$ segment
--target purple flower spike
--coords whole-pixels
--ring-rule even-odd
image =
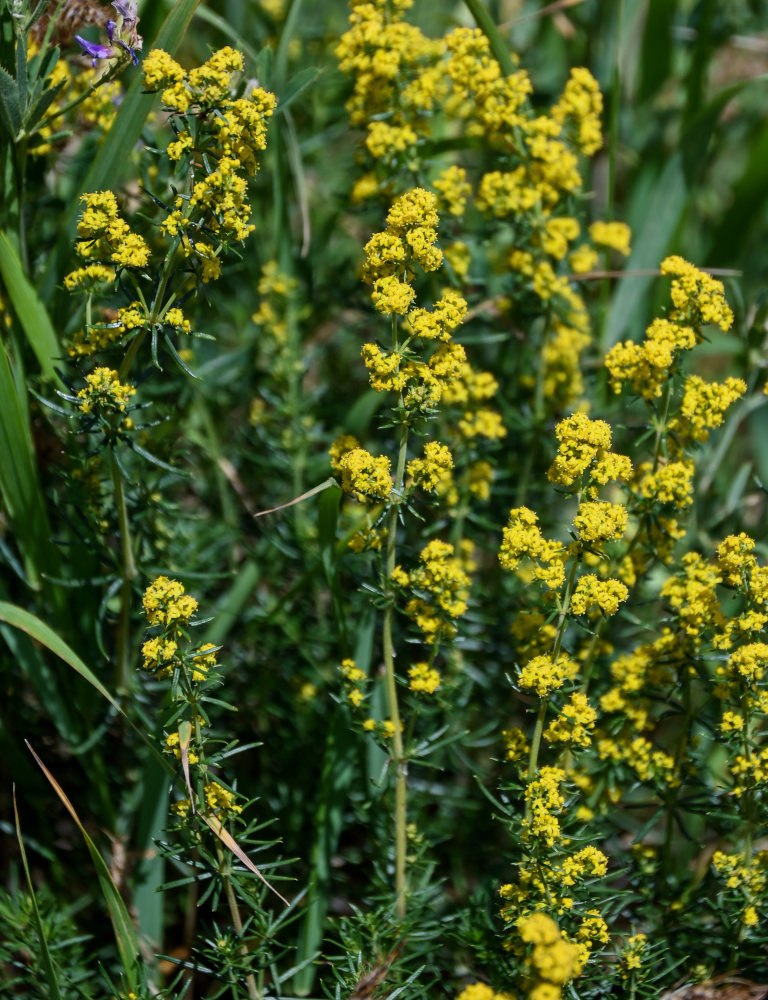
[[[106,46],[89,41],[76,34],[76,40],[82,48],[85,53],[92,58],[93,67],[97,66],[99,60],[109,58],[114,54],[113,50],[110,46]]]

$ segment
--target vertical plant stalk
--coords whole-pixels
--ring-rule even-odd
[[[130,655],[130,611],[132,599],[133,582],[138,574],[134,556],[122,474],[112,449],[110,447],[110,461],[115,499],[118,517],[122,563],[122,583],[120,595],[120,613],[117,636],[117,670],[118,686],[125,688],[129,686],[131,656]]]
[[[249,950],[243,939],[243,924],[230,878],[226,868],[227,863],[220,845],[217,843],[216,848],[219,865],[219,873],[223,882],[231,919],[235,930],[240,941],[239,953],[244,956],[249,955]],[[262,995],[256,983],[255,977],[251,971],[246,975],[246,982],[249,1000],[261,1000]]]
[[[407,807],[407,762],[405,758],[398,702],[392,630],[394,610],[394,602],[390,599],[385,610],[382,632],[383,651],[390,716],[394,729],[393,740],[393,759],[396,770],[395,793],[395,892],[397,916],[402,920],[406,912],[406,861],[407,839],[406,827]],[[398,503],[393,501],[387,516],[387,545],[385,565],[385,587],[389,590],[391,577],[396,565],[396,549],[398,514]],[[398,495],[402,492],[409,430],[408,424],[405,420],[402,425],[394,488]],[[393,331],[394,350],[397,351],[397,318],[393,317]],[[402,395],[400,401],[402,408]]]
[[[552,660],[556,662],[561,650],[567,619],[567,613],[574,585],[579,560],[578,556],[574,554],[558,619],[557,630],[552,653]],[[548,697],[543,697],[540,703],[531,744],[527,774],[528,781],[532,781],[537,769],[538,758],[548,705]],[[525,819],[529,818],[530,812],[530,802],[526,802]]]

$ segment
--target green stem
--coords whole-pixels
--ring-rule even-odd
[[[653,467],[652,471],[655,473],[658,469],[658,465],[662,450],[669,412],[672,394],[672,380],[671,377],[666,380],[662,405],[662,419],[656,418],[656,435],[654,447]]]
[[[398,702],[394,659],[393,630],[394,602],[390,600],[384,614],[382,642],[390,716],[394,729],[393,740],[393,759],[396,770],[395,797],[395,887],[396,911],[399,918],[404,918],[406,910],[406,861],[407,839],[406,829],[407,807],[407,762],[405,758]],[[391,577],[396,565],[396,546],[399,503],[394,501],[387,515],[387,542],[384,587],[389,590]],[[407,422],[403,421],[395,477],[394,489],[398,497],[402,495],[409,429]],[[394,316],[392,330],[395,350],[397,350],[397,320]]]
[[[117,509],[122,559],[122,585],[120,595],[120,612],[117,635],[117,674],[119,687],[128,689],[130,678],[130,612],[132,599],[133,583],[138,573],[134,558],[130,528],[122,475],[113,452],[110,448],[110,460],[115,500],[115,505]]]
[[[510,51],[509,45],[505,40],[481,0],[464,0],[479,27],[487,37],[492,53],[506,76],[514,74],[516,70]]]
[[[527,775],[528,781],[532,781],[536,772],[541,741],[548,705],[548,697],[543,697],[540,702],[535,725],[534,733],[532,739]],[[526,818],[528,817],[530,806],[526,803]]]
[[[219,864],[219,873],[223,883],[228,906],[234,929],[241,943],[239,950],[241,955],[248,956],[248,949],[242,937],[243,933],[243,925],[235,895],[228,872],[228,867],[222,849],[217,843],[216,847]],[[262,995],[258,988],[253,973],[248,973],[246,978],[249,1000],[261,1000]]]

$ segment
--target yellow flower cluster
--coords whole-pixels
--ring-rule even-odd
[[[579,615],[586,614],[591,608],[596,607],[605,615],[615,615],[621,603],[625,602],[629,594],[628,588],[623,582],[613,579],[602,579],[592,574],[585,574],[579,578],[570,602],[570,611],[574,614]]]
[[[356,664],[354,660],[350,658],[346,658],[341,661],[340,669],[345,686],[347,699],[353,707],[359,708],[365,697],[364,690],[365,683],[367,679],[365,674]]]
[[[533,982],[527,994],[528,1000],[559,1000],[564,986],[578,973],[579,953],[578,945],[562,937],[556,923],[542,911],[536,911],[528,915],[520,918],[517,923],[517,930],[522,941],[528,946],[532,946],[527,959],[528,973]]]
[[[606,354],[605,363],[613,390],[618,393],[625,381],[649,403],[658,398],[679,366],[681,353],[701,342],[703,324],[717,324],[726,332],[733,323],[733,314],[725,299],[722,284],[676,255],[661,261],[662,274],[674,276],[671,291],[673,306],[668,318],[655,319],[647,329],[642,345],[629,341],[617,344]],[[698,375],[686,380],[685,396],[680,415],[670,422],[671,437],[679,439],[678,451],[686,444],[707,439],[709,429],[719,426],[726,408],[746,390],[744,383],[736,379],[729,379],[723,384],[706,384]]]
[[[561,830],[558,816],[565,804],[565,799],[560,790],[560,786],[566,779],[565,771],[556,767],[544,766],[539,769],[537,776],[526,788],[525,797],[527,808],[527,815],[522,824],[524,836],[551,848],[561,839]]]
[[[172,626],[179,628],[188,624],[198,607],[198,603],[195,598],[185,593],[183,585],[177,581],[161,576],[148,586],[144,593],[142,602],[149,625]]]
[[[702,324],[718,325],[724,332],[731,328],[733,321],[733,314],[724,297],[724,288],[722,282],[713,278],[679,256],[673,255],[661,262],[661,274],[673,276],[671,296],[675,309],[671,316],[675,321],[689,323],[699,329]]]
[[[404,612],[413,619],[424,635],[425,642],[432,643],[443,637],[451,638],[455,633],[454,620],[466,612],[471,581],[460,559],[455,554],[454,546],[438,539],[434,539],[421,550],[419,557],[420,564],[406,576],[408,585],[422,596],[415,597],[408,601]]]
[[[441,679],[438,671],[425,662],[421,662],[408,669],[410,690],[416,693],[427,694],[432,694],[440,687]]]
[[[525,507],[510,510],[508,524],[503,530],[503,537],[499,558],[502,567],[510,571],[515,571],[523,560],[529,565],[533,578],[542,582],[549,588],[555,589],[561,586],[564,581],[564,561],[566,553],[563,543],[544,539],[539,528],[537,514]]]
[[[530,752],[530,746],[523,730],[519,727],[513,727],[509,729],[503,730],[501,735],[504,744],[506,760],[513,762],[527,758]]]
[[[92,264],[75,270],[67,274],[64,278],[64,286],[69,291],[77,291],[90,292],[95,288],[115,281],[116,272],[114,268],[99,264]]]
[[[602,146],[602,136],[600,118],[603,108],[602,96],[597,82],[588,70],[582,67],[572,68],[563,93],[552,109],[551,114],[554,120],[562,123],[571,120],[577,128],[577,142],[582,152],[587,156],[593,156]]]
[[[96,412],[107,414],[123,414],[129,401],[136,391],[135,386],[121,383],[117,372],[107,367],[99,367],[85,377],[87,387],[78,391],[77,397],[80,401],[78,405],[81,412],[85,414]]]
[[[425,443],[423,458],[417,458],[408,462],[407,467],[408,475],[412,477],[414,485],[426,491],[434,491],[440,481],[446,473],[453,468],[453,458],[448,447],[435,441]]]
[[[222,818],[240,814],[243,807],[237,803],[235,794],[227,789],[217,782],[208,782],[204,787],[204,792],[206,803],[210,811]]]
[[[715,588],[722,582],[716,567],[708,564],[699,553],[689,552],[683,558],[682,574],[670,577],[661,587],[661,594],[676,613],[683,631],[695,641],[699,638],[707,627],[722,627],[724,620]]]
[[[684,394],[679,415],[670,421],[669,427],[673,440],[677,440],[679,450],[696,442],[706,442],[709,436],[709,431],[722,425],[726,410],[746,392],[746,383],[741,379],[729,376],[723,383],[707,382],[699,376],[694,375],[685,379]]]
[[[624,382],[629,382],[634,390],[649,402],[660,396],[663,389],[678,363],[679,352],[693,348],[697,342],[696,332],[692,326],[674,323],[666,319],[655,319],[647,329],[643,343],[639,344],[629,341],[616,344],[606,355],[605,364],[609,372],[611,385],[615,393],[619,393]]]
[[[149,248],[141,236],[132,232],[129,225],[120,217],[115,196],[110,190],[81,195],[80,200],[84,206],[77,228],[80,239],[76,246],[77,255],[88,261],[99,262],[109,261],[120,267],[140,269],[146,267],[150,256]]]
[[[491,987],[484,983],[476,982],[465,987],[458,995],[456,1000],[516,1000],[515,996],[505,991],[501,993],[494,991]]]
[[[643,956],[647,949],[648,943],[646,934],[638,934],[629,937],[620,957],[620,975],[625,982],[639,974],[642,969]]]
[[[161,226],[164,235],[179,239],[183,253],[197,262],[203,282],[217,279],[221,271],[219,250],[202,238],[214,234],[220,243],[244,240],[254,228],[249,222],[251,211],[246,199],[247,185],[246,175],[254,175],[259,167],[258,154],[265,149],[267,128],[276,106],[275,96],[256,85],[244,97],[236,98],[231,95],[244,66],[241,54],[228,46],[213,53],[206,63],[187,72],[167,53],[158,49],[152,50],[144,60],[144,84],[150,92],[161,90],[164,104],[174,115],[181,116],[176,128],[177,139],[168,146],[168,157],[174,161],[196,153],[206,165],[207,172],[195,182],[189,198],[179,194]],[[195,125],[184,116],[197,116]]]
[[[755,902],[763,911],[766,890],[768,890],[768,851],[760,850],[753,853],[750,865],[745,864],[744,854],[730,854],[717,850],[712,857],[712,865],[716,874],[727,889],[734,890],[742,910],[741,923],[748,928],[756,926],[759,920],[758,911]]]
[[[573,522],[580,541],[588,545],[593,545],[614,539],[620,539],[624,534],[628,521],[628,513],[625,506],[604,501],[594,501],[581,503]]]
[[[603,485],[611,481],[628,481],[632,473],[632,465],[628,457],[610,452],[611,440],[611,428],[605,421],[589,419],[583,412],[577,412],[558,424],[555,431],[559,444],[558,452],[547,474],[550,481],[557,485],[566,486],[591,482]]]
[[[507,436],[507,431],[498,412],[489,408],[484,403],[495,395],[498,389],[498,383],[490,372],[476,372],[470,364],[466,362],[460,365],[457,378],[445,387],[442,394],[442,403],[464,408],[463,413],[456,426],[464,439],[484,438],[490,440],[499,440]]]
[[[179,644],[183,638],[184,630],[197,610],[199,603],[190,595],[186,594],[180,582],[161,576],[148,586],[143,596],[143,607],[150,626],[160,626],[161,633],[148,639],[142,645],[143,669],[157,673],[160,678],[170,676],[177,667],[185,670],[189,682],[198,683],[207,679],[209,670],[216,667],[216,647],[211,643],[207,643],[192,651],[183,658],[179,651]]]
[[[747,754],[737,754],[728,768],[734,779],[733,795],[740,797],[747,791],[753,789],[758,785],[765,785],[768,781],[768,747],[760,751],[753,751]]]
[[[616,221],[610,222],[596,221],[589,228],[589,234],[592,241],[596,244],[613,249],[625,256],[629,256],[630,248],[631,231],[625,223]]]
[[[578,675],[579,665],[562,652],[555,660],[549,655],[539,655],[528,661],[520,670],[519,685],[522,689],[532,691],[542,698],[546,697],[554,691],[560,688],[567,681],[572,680]]]
[[[366,450],[356,446],[357,441],[349,436],[344,436],[356,445],[339,454],[331,450],[332,468],[341,474],[341,485],[343,490],[349,493],[361,502],[386,499],[389,495],[393,486],[390,470],[390,460],[385,456],[376,457]]]
[[[590,706],[586,694],[575,691],[563,706],[557,718],[552,721],[543,734],[544,738],[551,743],[562,743],[575,746],[586,747],[591,744],[591,733],[594,728],[598,713]]]
[[[692,481],[695,469],[692,460],[668,461],[661,460],[654,472],[652,463],[644,463],[638,467],[637,472],[639,490],[644,498],[658,504],[669,504],[679,510],[687,508],[693,502],[693,490]]]
[[[625,763],[634,770],[641,781],[649,782],[660,779],[671,787],[679,785],[680,779],[675,773],[675,763],[672,757],[662,751],[655,749],[653,743],[641,736],[630,736],[615,739],[603,738],[596,741],[599,759]]]

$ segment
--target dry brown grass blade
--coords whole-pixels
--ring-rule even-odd
[[[191,738],[192,726],[190,722],[186,720],[182,720],[179,724],[178,730],[182,769],[186,786],[188,791],[191,811],[195,812],[195,803],[190,776],[189,749]]]
[[[216,816],[200,815],[212,831],[227,848],[276,895],[277,895],[286,906],[291,905],[266,879],[261,872],[246,855],[231,835]]]

